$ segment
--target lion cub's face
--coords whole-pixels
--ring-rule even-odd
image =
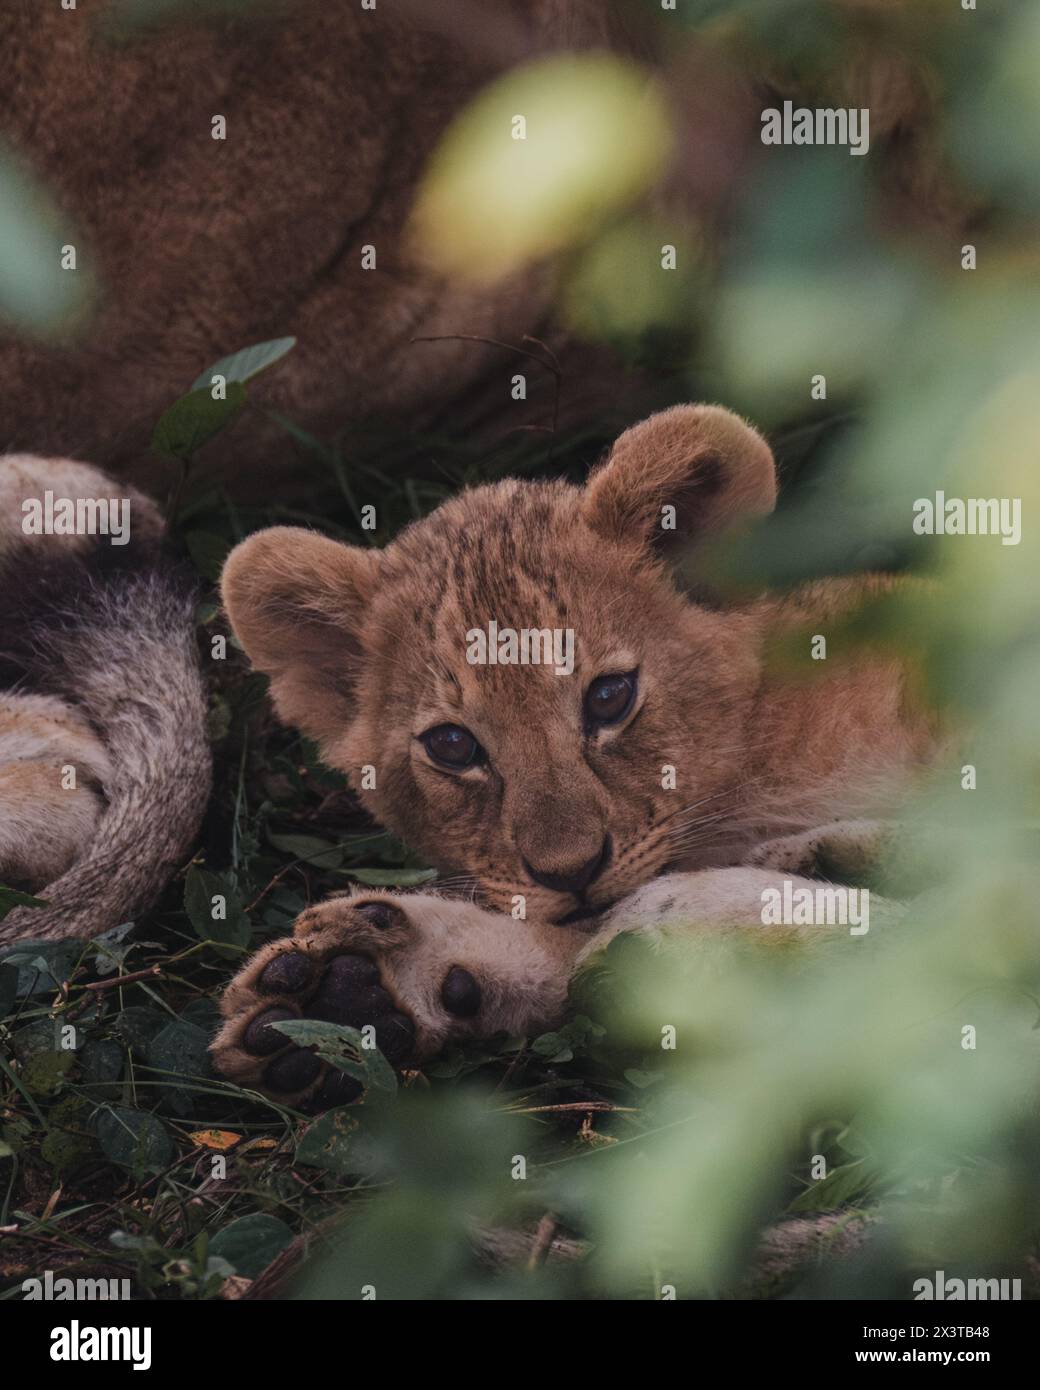
[[[282,715],[318,738],[328,760],[347,771],[374,816],[491,906],[561,923],[582,923],[674,862],[711,858],[716,821],[741,773],[741,747],[757,666],[742,618],[692,603],[678,593],[662,555],[661,538],[687,540],[700,522],[729,518],[736,479],[743,481],[746,513],[772,500],[772,460],[757,435],[723,411],[680,407],[628,432],[585,490],[560,483],[505,483],[465,493],[404,533],[383,552],[356,550],[285,528],[260,533],[238,548],[225,571],[224,593],[233,624],[255,664],[273,676],[272,692]],[[758,474],[753,498],[747,485],[748,460]]]

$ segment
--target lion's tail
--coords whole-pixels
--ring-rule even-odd
[[[27,890],[47,902],[45,907],[17,907],[0,920],[0,947],[23,938],[90,937],[126,921],[151,904],[190,851],[208,799],[211,771],[205,725],[206,703],[194,636],[195,587],[161,556],[161,521],[153,502],[86,465],[26,456],[0,458],[0,883]],[[82,517],[98,518],[97,502],[126,502],[131,542],[113,546],[111,534],[57,534],[56,514],[65,503],[87,502]],[[50,534],[32,533],[50,496]]]

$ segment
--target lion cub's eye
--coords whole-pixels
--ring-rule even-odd
[[[434,727],[420,736],[426,751],[435,762],[457,769],[466,768],[483,758],[483,749],[470,732],[461,726],[445,724]]]
[[[585,695],[584,706],[585,717],[590,725],[609,725],[619,722],[629,711],[634,701],[636,690],[636,672],[624,674],[612,674],[599,677],[591,683]]]

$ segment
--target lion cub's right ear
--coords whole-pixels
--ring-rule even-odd
[[[733,525],[767,514],[776,505],[777,487],[774,458],[766,442],[750,425],[725,408],[708,405],[681,405],[659,412],[622,433],[606,460],[588,479],[582,509],[586,521],[595,530],[614,539],[635,541],[665,555]],[[666,508],[670,513],[671,530],[661,528]]]
[[[366,610],[374,594],[380,562],[380,552],[347,546],[300,527],[275,527],[255,533],[232,550],[221,575],[222,599],[233,629],[255,668],[271,677],[271,695],[280,717],[322,743],[341,735],[354,710],[354,692],[361,665],[361,628]]]

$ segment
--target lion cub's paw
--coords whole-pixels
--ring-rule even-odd
[[[317,1019],[361,1028],[372,1024],[379,1049],[394,1066],[416,1063],[435,1054],[450,1038],[492,1034],[524,1014],[530,993],[556,995],[553,961],[538,969],[542,956],[523,940],[524,925],[501,929],[501,920],[469,904],[417,894],[401,898],[367,894],[363,897],[334,897],[303,912],[294,925],[293,936],[262,948],[230,983],[220,1005],[226,1021],[212,1046],[216,1067],[234,1081],[263,1090],[299,1108],[320,1109],[354,1100],[362,1091],[358,1082],[329,1067],[309,1048],[297,1046],[269,1025],[291,1019]]]

